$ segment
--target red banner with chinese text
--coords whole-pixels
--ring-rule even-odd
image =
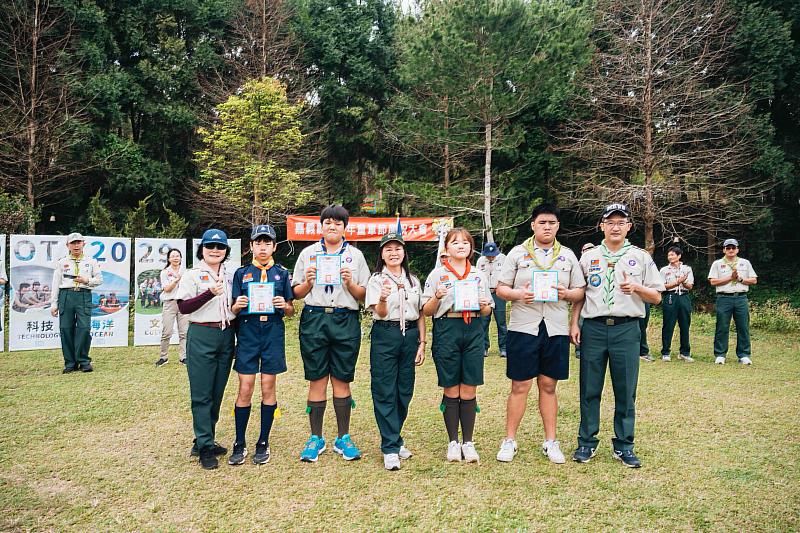
[[[453,225],[453,218],[449,217],[431,218],[433,217],[407,218],[400,217],[400,222],[403,232],[403,239],[409,242],[436,242],[439,238],[438,232],[444,228],[451,229]],[[393,217],[381,218],[351,217],[346,232],[346,238],[351,241],[379,241],[385,233],[395,232],[397,227],[397,219]],[[287,239],[294,241],[314,241],[322,238],[322,231],[318,216],[287,216]]]

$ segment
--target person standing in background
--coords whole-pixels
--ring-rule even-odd
[[[175,296],[177,288],[182,277],[185,272],[185,268],[182,264],[182,254],[180,250],[173,248],[167,251],[167,264],[160,274],[160,279],[163,290],[160,296],[162,303],[162,331],[160,349],[160,357],[155,363],[158,368],[168,362],[168,350],[175,323],[177,322],[179,339],[179,360],[181,364],[185,364],[186,352],[186,338],[189,322],[188,317],[180,313]]]
[[[689,331],[691,323],[692,302],[689,293],[694,285],[694,278],[692,268],[681,262],[682,251],[679,246],[674,245],[669,247],[667,257],[669,264],[660,270],[666,290],[662,297],[663,322],[662,327],[662,360],[668,363],[671,359],[671,346],[674,329],[677,321],[680,333],[680,344],[679,359],[689,362],[695,361],[691,356]]]
[[[484,245],[481,256],[476,263],[476,268],[485,274],[489,282],[490,291],[495,304],[492,314],[481,318],[485,335],[484,354],[487,358],[490,345],[489,332],[493,314],[497,326],[499,351],[500,357],[506,357],[507,353],[506,344],[507,331],[506,318],[506,301],[496,295],[498,281],[506,256],[502,254],[495,242],[489,242]]]

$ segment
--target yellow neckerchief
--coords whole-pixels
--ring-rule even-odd
[[[550,261],[549,265],[545,266],[539,262],[534,251],[536,250],[535,237],[533,236],[523,242],[523,246],[529,254],[536,267],[542,270],[550,270],[558,259],[561,249],[561,245],[555,238],[552,247],[552,258]]]
[[[728,260],[727,256],[723,256],[723,262],[731,268],[731,270],[738,270],[739,258],[737,254],[732,262]],[[739,281],[733,278],[730,282],[731,285],[736,285]]]
[[[80,276],[80,263],[84,258],[84,254],[82,254],[76,258],[70,253],[68,255],[69,259],[73,261],[73,271],[75,276]],[[73,281],[74,286],[78,286],[79,284],[74,278]]]
[[[266,265],[262,265],[254,259],[252,262],[252,266],[256,267],[261,271],[260,276],[260,282],[266,282],[268,278],[267,277],[267,271],[275,265],[274,258],[270,257]]]

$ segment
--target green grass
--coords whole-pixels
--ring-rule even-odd
[[[800,401],[800,341],[795,337],[753,331],[754,367],[712,365],[713,318],[697,315],[692,329],[696,364],[658,362],[642,366],[638,394],[637,452],[644,462],[642,470],[627,470],[610,458],[613,400],[607,385],[598,456],[589,464],[550,465],[537,449],[543,437],[534,395],[518,436],[521,449],[513,464],[499,464],[494,458],[503,435],[505,399],[508,389],[504,361],[493,353],[486,365],[486,385],[480,388],[476,443],[483,460],[479,466],[445,463],[446,438],[438,406],[441,397],[430,358],[418,372],[416,392],[404,435],[415,456],[398,472],[385,472],[370,401],[368,344],[364,344],[353,390],[358,405],[353,415],[352,434],[364,453],[363,460],[349,463],[327,451],[317,464],[302,464],[296,459],[307,436],[306,391],[296,340],[296,319],[287,327],[289,372],[279,377],[279,402],[284,412],[271,437],[273,460],[263,467],[247,464],[206,473],[188,455],[192,435],[185,367],[176,364],[177,353],[166,367],[156,369],[157,348],[93,349],[96,373],[62,375],[58,350],[0,354],[0,530],[75,531],[420,530],[588,530],[676,530],[783,531],[800,529]],[[565,453],[574,450],[578,421],[577,361],[572,359],[571,378],[560,385],[559,435]],[[229,446],[233,436],[232,408],[238,383],[232,372],[217,439]],[[649,329],[651,349],[657,353],[660,325],[655,316]],[[334,436],[335,421],[331,407],[326,416],[325,435]],[[258,414],[253,416],[249,433],[251,445],[257,431]]]

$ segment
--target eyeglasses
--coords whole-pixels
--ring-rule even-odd
[[[617,222],[603,221],[602,224],[610,228],[622,228],[626,226],[631,223],[628,221],[623,221]]]
[[[736,246],[730,245],[723,248],[726,250],[731,250],[739,248]]]
[[[226,250],[227,248],[228,247],[224,244],[220,243],[207,243],[203,245],[203,247],[210,250]]]

